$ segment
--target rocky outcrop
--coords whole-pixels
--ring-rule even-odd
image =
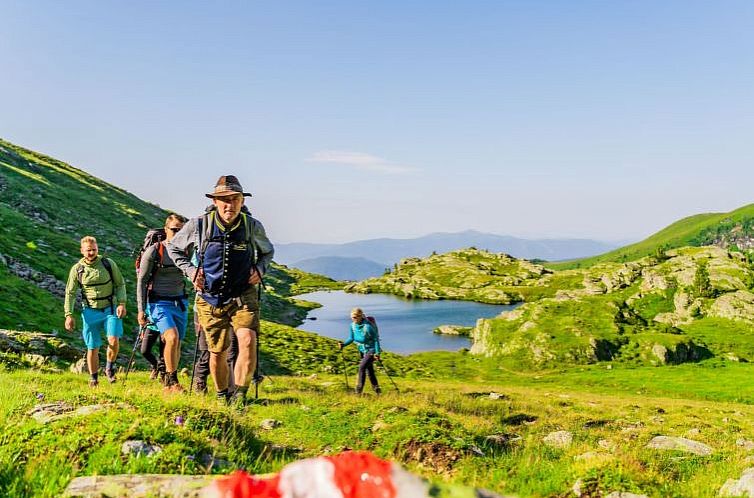
[[[461,336],[469,336],[473,327],[464,326],[456,325],[442,325],[432,330],[436,334],[444,335]]]
[[[0,264],[5,265],[10,273],[22,279],[31,283],[40,288],[49,292],[58,298],[63,299],[65,295],[65,288],[66,284],[55,277],[38,271],[16,259],[7,255],[0,254]]]
[[[69,345],[54,334],[47,334],[39,332],[25,332],[6,330],[0,329],[0,352],[11,353],[17,354],[23,357],[25,355],[36,355],[52,362],[55,362],[60,360],[73,362],[79,359],[83,353],[79,350]]]
[[[722,295],[715,300],[708,311],[708,315],[716,317],[742,321],[746,322],[750,324],[754,324],[754,294],[748,291],[741,290],[731,293]]]
[[[368,293],[376,292],[394,294],[408,298],[469,300],[493,304],[508,304],[525,301],[527,294],[520,288],[547,286],[552,271],[540,265],[524,260],[520,260],[503,253],[493,253],[472,249],[464,249],[423,259],[415,258],[405,258],[390,272],[382,276],[345,286],[345,292]]]
[[[702,313],[703,300],[699,299],[695,299],[689,294],[683,291],[678,291],[674,296],[674,300],[675,312],[661,313],[655,316],[654,321],[667,324],[676,327],[680,325],[691,323],[695,317],[699,317]]]

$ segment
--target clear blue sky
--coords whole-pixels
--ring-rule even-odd
[[[249,204],[275,241],[339,242],[383,236],[410,237],[437,231],[476,230],[529,237],[587,237],[607,240],[640,238],[683,216],[709,211],[727,211],[754,201],[754,1],[483,1],[276,2],[0,1],[0,137],[66,161],[158,204],[196,215],[205,204],[203,195],[220,175],[234,172],[255,196]]]

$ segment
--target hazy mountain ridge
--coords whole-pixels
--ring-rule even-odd
[[[578,258],[600,254],[615,248],[614,244],[587,239],[548,239],[532,240],[468,230],[456,233],[435,233],[411,239],[380,238],[356,241],[342,244],[325,244],[297,243],[281,244],[276,247],[276,260],[290,266],[299,266],[300,262],[321,258],[361,258],[352,260],[346,259],[341,260],[342,266],[338,269],[340,277],[325,271],[320,272],[334,278],[344,278],[350,280],[359,280],[366,277],[377,276],[382,273],[365,274],[362,268],[364,264],[363,259],[372,261],[382,269],[391,267],[400,260],[410,257],[426,257],[433,253],[442,253],[474,246],[494,252],[503,252],[522,259],[538,259],[550,261]]]

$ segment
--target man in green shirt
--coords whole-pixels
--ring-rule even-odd
[[[99,350],[102,344],[101,332],[105,331],[108,341],[106,375],[111,383],[115,382],[115,366],[119,345],[119,338],[123,336],[123,326],[122,319],[126,313],[126,294],[125,283],[121,273],[115,262],[110,259],[99,256],[97,242],[94,237],[88,236],[81,239],[81,253],[83,257],[70,270],[65,293],[65,329],[72,332],[76,326],[73,314],[77,290],[81,291],[82,307],[82,335],[87,348],[87,364],[91,377],[89,384],[92,388],[98,386]]]

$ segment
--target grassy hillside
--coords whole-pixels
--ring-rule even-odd
[[[135,327],[135,277],[133,253],[140,245],[148,228],[162,226],[169,212],[63,162],[0,140],[0,224],[5,229],[0,246],[0,328],[49,331],[62,328],[63,315],[62,295],[70,267],[80,258],[79,239],[85,235],[94,235],[98,240],[101,253],[113,259],[122,270],[127,286],[129,314],[126,319],[126,328]],[[339,284],[327,278],[275,266],[266,279],[267,288],[263,302],[263,314],[268,318],[288,324],[300,323],[311,304],[295,303],[286,296],[321,288],[338,288]]]
[[[602,262],[621,262],[632,261],[664,250],[686,246],[692,246],[717,245],[726,249],[733,246],[737,246],[739,241],[743,239],[749,244],[754,240],[754,203],[727,213],[708,213],[691,216],[678,221],[642,241],[593,257],[559,263],[547,263],[548,268],[559,269],[586,268]]]

